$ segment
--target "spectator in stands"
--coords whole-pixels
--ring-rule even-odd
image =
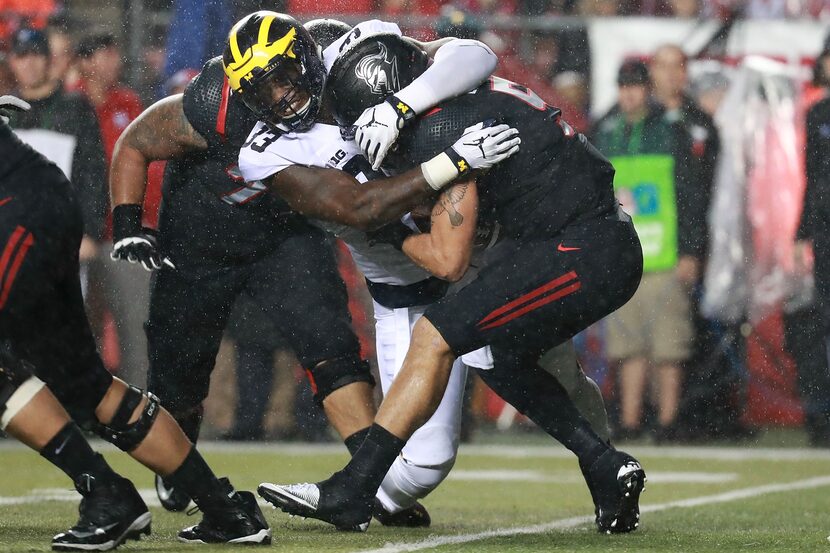
[[[95,260],[90,265],[90,284],[88,296],[91,322],[100,343],[104,335],[103,328],[104,313],[109,312],[113,319],[117,332],[120,357],[118,372],[120,377],[130,382],[141,383],[145,381],[148,367],[146,338],[143,327],[148,315],[149,295],[149,273],[143,270],[140,265],[120,263],[110,258],[111,245],[100,248]],[[77,63],[80,76],[78,88],[95,108],[108,167],[116,141],[129,123],[141,113],[143,106],[136,92],[119,82],[123,64],[120,48],[114,35],[107,32],[94,32],[80,38],[76,49]],[[110,218],[102,238],[109,243],[113,239]]]
[[[639,290],[628,303],[607,319],[608,357],[619,364],[619,393],[621,412],[619,437],[631,439],[643,431],[643,406],[647,389],[651,383],[657,405],[657,439],[666,440],[673,438],[681,391],[681,364],[689,357],[692,338],[690,300],[691,282],[679,263],[697,237],[688,235],[700,231],[689,227],[687,219],[688,213],[697,211],[695,182],[690,182],[677,170],[681,165],[679,150],[682,146],[682,127],[668,119],[663,108],[650,100],[650,80],[647,66],[639,60],[629,60],[622,65],[618,73],[619,99],[617,105],[599,121],[593,134],[593,143],[613,161],[616,169],[615,186],[624,208],[632,215],[643,245],[645,270]]]
[[[202,67],[205,62],[223,51],[226,38],[234,20],[232,19],[234,14],[233,3],[228,0],[175,0],[173,7],[173,17],[168,29],[164,77],[168,78],[181,69],[196,67]]]
[[[686,55],[679,46],[665,45],[658,48],[653,55],[649,68],[653,97],[664,109],[667,120],[679,127],[677,150],[677,172],[684,175],[684,182],[693,183],[691,187],[677,187],[678,203],[691,209],[678,221],[687,228],[678,229],[684,240],[677,268],[677,277],[685,286],[695,286],[699,281],[708,246],[707,219],[716,164],[720,148],[718,132],[711,116],[704,112],[686,92],[688,81]],[[698,196],[695,202],[689,202],[682,196],[688,193]]]
[[[787,344],[796,361],[805,416],[805,425],[811,445],[830,448],[830,375],[828,371],[830,340],[830,98],[825,97],[814,104],[806,114],[806,171],[807,183],[795,250],[796,269],[809,270],[809,261],[812,256],[812,269],[815,279],[815,303],[785,316]],[[826,52],[819,56],[814,67],[814,83],[824,87],[830,86],[825,60],[829,57]]]
[[[78,75],[72,64],[74,57],[74,45],[70,31],[68,18],[62,16],[51,17],[45,30],[48,40],[50,52],[49,74],[52,81],[61,82],[67,90],[73,90],[77,83]]]
[[[81,204],[84,220],[84,236],[80,249],[80,258],[84,263],[95,256],[104,231],[104,220],[108,195],[104,152],[94,110],[81,95],[64,92],[61,82],[52,81],[49,72],[50,51],[47,37],[43,32],[29,28],[22,28],[13,36],[9,64],[16,81],[17,95],[31,104],[32,110],[16,115],[10,123],[18,135],[59,166],[70,178]]]
[[[686,92],[688,85],[687,58],[682,48],[667,43],[656,50],[649,64],[654,99],[664,108],[667,120],[677,126],[676,173],[683,176],[682,182],[686,186],[676,186],[677,205],[684,206],[684,215],[678,218],[680,243],[676,274],[681,283],[692,292],[692,313],[694,341],[691,355],[686,364],[686,389],[690,402],[683,409],[696,411],[695,415],[702,415],[698,404],[700,398],[716,398],[718,379],[713,377],[713,354],[722,344],[721,325],[714,325],[699,314],[699,307],[705,263],[708,252],[708,215],[717,159],[720,149],[719,135],[711,116],[702,110]],[[684,416],[682,432],[693,434],[698,423],[694,416]],[[691,193],[695,199],[685,197]]]

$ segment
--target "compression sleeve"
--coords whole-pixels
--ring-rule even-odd
[[[466,93],[482,84],[494,71],[498,58],[488,46],[476,40],[457,39],[449,42],[438,49],[433,62],[426,71],[409,85],[396,94],[399,99],[408,105],[417,113],[423,113],[441,102]]]

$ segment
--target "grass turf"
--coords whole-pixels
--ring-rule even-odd
[[[451,536],[476,534],[498,529],[508,530],[590,515],[593,507],[574,460],[551,449],[529,449],[527,456],[508,457],[481,449],[462,451],[451,478],[425,501],[434,521],[430,529],[389,529],[374,523],[366,534],[343,534],[318,521],[292,519],[278,511],[264,509],[274,533],[274,543],[267,551],[328,552],[362,551],[394,544],[416,543]],[[644,514],[641,528],[631,535],[607,536],[596,534],[591,524],[581,523],[534,533],[483,538],[465,543],[445,544],[430,550],[444,552],[502,552],[569,551],[602,552],[725,551],[830,551],[829,481],[820,486],[692,507],[672,507]],[[830,474],[830,457],[777,459],[754,458],[718,459],[694,459],[669,448],[642,450],[632,448],[652,477],[641,503],[643,507],[771,484],[787,483]],[[66,478],[34,453],[14,446],[0,448],[0,551],[47,551],[51,536],[75,522],[76,501],[35,500],[34,495],[70,489]],[[341,466],[347,457],[344,450],[333,448],[288,449],[276,444],[268,450],[246,448],[209,450],[204,454],[219,474],[229,474],[238,488],[253,489],[260,481],[290,482],[320,480]],[[153,536],[121,547],[123,551],[227,551],[228,547],[205,547],[180,544],[174,540],[177,529],[196,523],[198,519],[153,508]],[[150,473],[122,454],[108,449],[106,455],[116,469],[145,489],[153,487]],[[719,474],[725,481],[701,482],[667,482],[674,473],[702,473]],[[516,452],[526,451],[517,444]]]

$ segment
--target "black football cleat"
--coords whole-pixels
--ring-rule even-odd
[[[128,539],[139,540],[142,535],[150,535],[152,517],[145,504],[130,480],[119,478],[112,480],[99,480],[88,474],[84,474],[76,480],[75,486],[79,493],[83,496],[79,508],[80,517],[77,523],[67,531],[56,535],[52,541],[52,549],[58,551],[108,551],[116,548]]]
[[[383,526],[395,527],[428,528],[431,524],[431,518],[427,510],[421,503],[417,502],[412,506],[408,508],[395,513],[390,512],[385,509],[379,500],[375,499],[374,506],[373,517]]]
[[[267,483],[260,484],[257,492],[267,501],[288,514],[317,519],[333,525],[340,531],[366,532],[372,518],[374,507],[374,497],[363,497],[354,485],[349,486],[345,474],[340,471],[327,480],[316,484],[305,483],[289,485],[279,485]]]
[[[271,544],[271,531],[266,521],[253,493],[245,491],[235,491],[226,477],[219,480],[223,485],[228,496],[231,500],[231,505],[228,509],[217,514],[205,514],[199,524],[181,530],[178,534],[178,540],[187,543],[265,545]]]
[[[167,482],[160,476],[156,474],[155,479],[155,487],[158,498],[163,508],[168,511],[175,512],[180,512],[186,510],[190,503],[191,499],[185,492],[173,486]]]
[[[610,449],[599,457],[585,473],[586,478],[595,503],[596,524],[598,531],[606,534],[631,532],[639,526],[639,496],[645,488],[646,475],[638,461],[626,453],[614,449]]]

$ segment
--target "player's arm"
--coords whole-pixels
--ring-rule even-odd
[[[347,172],[336,169],[310,167],[280,160],[278,142],[260,143],[262,132],[256,130],[240,152],[239,165],[246,180],[263,180],[296,211],[310,217],[336,222],[364,230],[373,230],[400,217],[461,177],[466,178],[475,169],[487,170],[518,152],[521,141],[517,130],[506,125],[488,126],[480,123],[466,129],[460,138],[451,146],[431,159],[399,175],[361,183]],[[262,167],[272,168],[270,176],[262,178]]]
[[[110,186],[111,202],[114,207],[123,204],[142,204],[144,199],[148,166],[152,161],[169,159],[189,153],[206,150],[208,146],[207,141],[192,126],[185,115],[183,107],[183,94],[178,94],[160,100],[146,110],[127,127],[118,140],[114,149],[110,172]]]
[[[403,240],[402,251],[417,264],[439,278],[453,282],[460,280],[468,269],[472,253],[476,231],[478,214],[478,198],[476,182],[473,178],[453,184],[442,193],[432,209],[430,232],[422,234],[412,234]]]
[[[451,39],[418,44],[434,54],[433,63],[410,84],[381,103],[364,111],[355,123],[355,140],[375,170],[379,169],[388,151],[397,139],[400,130],[417,115],[426,112],[442,102],[475,89],[489,77],[497,65],[498,58],[489,47],[479,41],[462,39]]]
[[[338,170],[294,165],[279,172],[268,180],[269,187],[282,197],[294,210],[306,216],[347,225],[363,230],[372,230],[399,218],[414,206],[435,196],[438,192],[429,182],[420,167],[397,176],[361,183],[344,171]]]
[[[159,269],[163,263],[173,268],[173,262],[158,253],[154,234],[142,227],[142,207],[145,195],[148,166],[152,161],[169,159],[189,153],[206,150],[208,146],[207,141],[192,126],[185,115],[183,107],[183,95],[179,94],[158,101],[146,110],[125,129],[115,146],[110,171],[110,191],[113,210],[113,258],[142,264],[146,270]]]

